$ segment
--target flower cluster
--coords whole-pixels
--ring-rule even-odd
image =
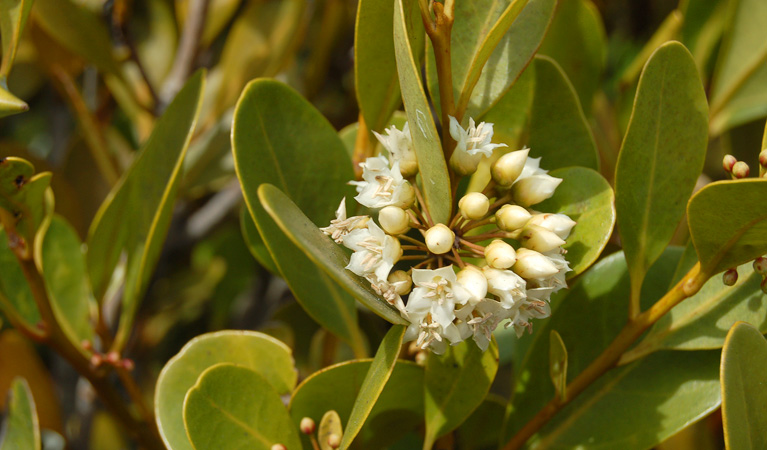
[[[456,344],[471,337],[482,350],[487,349],[493,331],[503,322],[514,327],[518,336],[532,328],[531,320],[550,316],[549,297],[566,286],[565,275],[569,268],[562,247],[575,223],[567,215],[538,212],[532,207],[551,197],[562,180],[551,176],[539,166],[540,158],[529,158],[527,149],[505,153],[491,165],[491,179],[482,192],[469,192],[457,202],[458,210],[449,224],[433,223],[423,201],[416,179],[418,164],[407,123],[401,131],[391,126],[384,135],[375,134],[389,156],[370,157],[362,164],[362,180],[349,182],[357,188],[357,203],[378,212],[377,222],[369,216],[347,217],[344,199],[329,226],[320,230],[353,251],[347,269],[369,281],[373,289],[400,312],[410,324],[405,339],[414,340],[419,348],[443,354],[449,344]],[[451,117],[450,134],[457,144],[450,159],[450,169],[457,177],[474,174],[482,159],[490,157],[494,149],[507,145],[492,143],[493,124],[483,122],[478,125],[470,118],[467,130]]]

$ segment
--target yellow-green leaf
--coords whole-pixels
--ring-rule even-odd
[[[551,330],[550,334],[549,361],[549,375],[554,386],[557,397],[563,400],[566,399],[567,373],[567,351],[564,343],[559,333],[555,330]]]
[[[8,405],[8,413],[5,418],[0,436],[0,450],[40,450],[41,446],[40,432],[35,403],[26,380],[17,377],[12,384],[10,393],[11,399]]]
[[[34,0],[2,0],[0,3],[0,33],[2,41],[2,63],[0,66],[0,82],[5,88],[5,81],[9,74],[15,58],[21,34],[32,6]]]

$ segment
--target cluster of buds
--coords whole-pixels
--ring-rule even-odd
[[[756,258],[753,262],[753,270],[762,277],[762,281],[760,285],[762,291],[767,295],[767,255]],[[733,286],[737,283],[738,277],[737,269],[731,268],[724,272],[723,277],[723,283],[727,286]]]
[[[748,177],[750,174],[750,168],[746,162],[737,160],[733,155],[728,154],[723,157],[723,169],[734,179],[740,179]],[[767,149],[763,149],[760,153],[758,160],[759,164],[759,177],[767,177]]]
[[[501,322],[514,327],[518,336],[532,329],[531,320],[550,316],[549,298],[551,294],[566,286],[565,275],[569,268],[562,246],[576,222],[562,214],[546,214],[532,208],[550,197],[562,180],[551,176],[539,167],[540,158],[529,158],[527,149],[506,153],[491,165],[491,179],[481,192],[470,192],[458,200],[456,213],[448,224],[433,222],[416,180],[418,165],[407,123],[402,131],[391,126],[384,135],[375,134],[388,154],[369,158],[362,163],[362,181],[351,181],[358,193],[354,200],[377,213],[377,221],[368,215],[347,217],[344,198],[329,226],[320,229],[338,243],[353,251],[347,269],[369,281],[372,287],[410,323],[405,339],[414,340],[418,348],[443,354],[449,344],[456,344],[471,337],[483,351],[488,347],[492,333]],[[491,156],[494,149],[507,145],[492,143],[493,124],[483,122],[478,125],[471,119],[466,130],[451,116],[449,132],[457,144],[449,162],[451,172],[458,177],[474,174],[481,160]]]
[[[134,364],[133,360],[126,358],[122,358],[116,351],[111,351],[105,354],[101,353],[95,349],[92,342],[87,340],[81,341],[81,347],[86,351],[91,353],[90,363],[93,368],[98,368],[105,364],[106,364],[115,368],[125,370],[131,372],[134,368]]]

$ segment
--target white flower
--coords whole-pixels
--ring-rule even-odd
[[[509,325],[514,327],[517,337],[521,337],[525,330],[532,332],[532,325],[529,321],[534,318],[540,319],[545,318],[550,316],[551,312],[549,304],[544,301],[533,299],[529,299],[513,311],[509,318],[511,319]]]
[[[458,328],[461,332],[464,339],[471,335],[482,352],[486,350],[492,337],[492,333],[500,323],[511,315],[511,312],[503,307],[500,302],[492,299],[483,299],[475,304],[468,305],[456,311],[456,315],[462,322],[458,324]]]
[[[515,202],[519,205],[526,207],[539,203],[551,197],[554,193],[556,189],[563,180],[559,178],[553,177],[547,174],[539,174],[519,179],[512,185],[512,194]]]
[[[493,124],[482,122],[477,126],[472,118],[469,119],[469,128],[464,130],[459,123],[454,117],[450,116],[450,132],[451,136],[457,143],[450,160],[451,167],[460,175],[467,175],[475,172],[479,163],[483,156],[488,157],[492,155],[493,148],[501,147],[506,147],[506,144],[495,144],[491,143],[493,132]]]
[[[526,279],[542,279],[550,277],[556,274],[559,270],[549,258],[538,252],[523,247],[517,250],[517,260],[512,269],[517,274]]]
[[[562,250],[553,250],[542,254],[542,255],[547,258],[557,271],[557,272],[545,277],[529,280],[540,289],[550,289],[549,295],[560,290],[561,289],[567,287],[566,278],[566,273],[570,271],[569,264],[565,258]],[[528,295],[543,300],[548,300],[549,296],[547,294],[545,297],[530,294],[530,290],[528,290]]]
[[[329,227],[320,228],[321,231],[332,238],[337,243],[342,243],[344,237],[353,230],[365,227],[370,218],[369,216],[354,216],[347,219],[346,215],[345,196],[341,201],[341,202],[336,212],[336,219],[331,220]]]
[[[382,145],[386,148],[390,155],[390,160],[392,163],[399,162],[399,169],[403,177],[410,177],[415,175],[418,171],[417,159],[409,129],[408,123],[405,124],[401,132],[394,126],[385,130],[388,135],[384,136],[374,131],[373,133]]]
[[[350,184],[355,185],[358,194],[355,198],[359,203],[367,207],[376,209],[388,206],[396,206],[407,209],[412,205],[415,199],[415,194],[412,186],[402,176],[399,169],[399,163],[395,161],[390,169],[385,156],[367,158],[365,162],[359,164],[363,169],[363,181],[351,181]]]
[[[456,325],[451,322],[446,328],[433,320],[429,315],[422,319],[409,325],[404,336],[404,342],[415,340],[418,347],[422,349],[429,349],[436,354],[443,354],[447,348],[446,338],[452,344],[456,344],[462,341],[461,333]]]
[[[467,266],[457,273],[457,282],[471,294],[470,302],[478,302],[485,298],[488,288],[488,282],[483,272],[475,266]]]
[[[454,310],[456,304],[464,304],[471,298],[471,294],[457,282],[457,277],[451,265],[434,270],[418,269],[413,270],[412,277],[415,287],[409,295],[406,311],[411,322],[420,322],[428,315],[446,330],[455,318]]]
[[[369,221],[366,228],[354,230],[343,238],[343,245],[354,251],[346,268],[356,274],[370,279],[371,275],[374,276],[375,284],[386,283],[390,271],[400,257],[402,252],[399,240],[384,233],[373,221]]]
[[[366,277],[371,284],[371,286],[376,293],[382,297],[390,304],[396,308],[402,315],[406,317],[405,306],[398,289],[402,282],[391,282],[390,280],[384,281],[379,280],[375,274],[371,274]]]
[[[512,152],[502,155],[491,167],[491,174],[494,181],[500,186],[508,187],[512,185],[522,173],[527,163],[531,158],[528,158],[529,149],[528,148]]]
[[[557,213],[538,213],[533,215],[529,221],[530,224],[537,225],[547,229],[557,234],[560,238],[565,239],[568,237],[572,229],[576,224],[576,222],[566,215]]]
[[[495,269],[488,266],[484,266],[483,271],[488,282],[488,291],[493,294],[499,297],[502,306],[507,309],[517,307],[526,299],[526,281],[521,277],[515,273],[509,270],[505,270]]]

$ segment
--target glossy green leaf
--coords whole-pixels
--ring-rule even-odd
[[[41,450],[41,437],[35,403],[27,381],[22,378],[16,378],[11,385],[10,398],[8,405],[8,412],[3,423],[2,431],[0,431],[0,450]]]
[[[0,82],[5,88],[5,83],[14,61],[20,38],[33,3],[33,0],[2,0],[0,3],[0,32],[2,43],[2,63],[0,66]]]
[[[549,372],[550,378],[554,386],[557,397],[561,399],[566,399],[567,371],[567,351],[564,343],[559,333],[555,330],[551,330],[550,334],[549,361]]]
[[[350,191],[346,183],[354,177],[348,154],[334,129],[318,111],[295,91],[283,84],[272,80],[260,79],[252,82],[247,86],[237,105],[233,123],[232,144],[237,174],[243,189],[246,204],[278,270],[284,277],[297,299],[312,318],[351,345],[358,354],[364,354],[363,343],[357,323],[357,313],[354,299],[337,285],[298,248],[290,240],[263,208],[257,190],[262,183],[277,185],[293,203],[297,204],[315,226],[329,223],[339,202]]]
[[[272,185],[266,184],[259,187],[258,196],[263,206],[282,230],[290,239],[300,249],[320,268],[331,278],[358,300],[377,314],[388,321],[397,324],[403,324],[407,323],[394,308],[373,291],[368,281],[345,269],[349,262],[349,257],[343,249],[318,229],[286,195]]]
[[[31,163],[23,159],[14,157],[9,157],[0,160],[0,209],[4,209],[2,219],[6,233],[11,236],[14,243],[14,251],[23,258],[31,258],[37,232],[51,212],[52,208],[46,198],[46,192],[50,185],[52,175],[49,171],[35,174],[35,170]]]
[[[450,218],[451,208],[451,186],[439,135],[436,129],[429,104],[422,86],[420,64],[420,60],[413,50],[423,47],[424,34],[422,21],[411,13],[415,0],[396,0],[394,8],[394,45],[400,86],[414,147],[417,157],[426,206],[434,222],[447,224]]]
[[[767,386],[767,342],[760,331],[746,323],[741,322],[735,324],[729,332],[723,349],[721,362],[722,396],[722,415],[726,448],[732,450],[754,450],[767,448]]]
[[[23,101],[11,93],[0,85],[0,118],[11,115],[23,112],[29,109],[28,105]]]
[[[680,303],[654,324],[642,341],[622,358],[622,362],[632,360],[661,349],[696,350],[721,348],[724,344],[727,333],[736,322],[743,321],[753,324],[767,334],[767,303],[760,288],[761,276],[753,271],[751,263],[738,267],[739,278],[735,286],[725,286],[720,276],[713,276],[701,289],[698,293]]]
[[[25,324],[34,327],[41,319],[35,300],[20,266],[17,257],[9,246],[9,241],[4,230],[0,229],[0,267],[3,267],[0,271],[0,306],[6,315],[15,315]]]
[[[527,129],[534,97],[535,87],[535,64],[530,64],[516,81],[479,120],[494,124],[494,141],[505,143],[511,148],[518,148],[523,134]]]
[[[536,206],[538,210],[551,213],[560,213],[568,215],[576,224],[563,247],[567,251],[566,258],[570,264],[571,271],[566,276],[571,278],[583,272],[598,258],[609,240],[615,223],[615,213],[614,194],[608,182],[596,171],[582,167],[571,167],[551,171],[549,175],[564,179],[555,192],[553,197]]]
[[[424,371],[422,367],[408,361],[398,361],[387,383],[359,433],[350,448],[362,450],[370,450],[385,449],[422,423],[424,407],[423,385],[424,381]],[[303,417],[310,417],[316,422],[329,410],[337,411],[343,423],[348,422],[355,401],[371,366],[370,360],[343,363],[323,369],[306,378],[293,393],[289,408],[296,429]],[[311,448],[308,437],[302,436],[304,448]]]
[[[691,236],[701,263],[701,271],[708,274],[714,274],[739,265],[767,253],[767,211],[764,207],[763,200],[767,194],[767,181],[763,179],[741,179],[743,180],[722,181],[709,184],[695,194],[689,203],[687,212]]]
[[[302,446],[298,434],[298,428],[294,427],[278,393],[268,381],[258,373],[245,367],[223,363],[208,368],[201,374],[194,387],[190,389],[184,400],[184,423],[193,448],[201,449],[218,448],[245,448],[257,450],[271,450],[273,445],[279,443],[287,448],[300,450]]]
[[[134,317],[162,248],[162,243],[169,227],[174,199],[179,185],[181,165],[196,125],[199,114],[204,84],[204,75],[201,71],[192,76],[158,120],[151,135],[135,160],[99,210],[90,227],[88,239],[87,267],[94,294],[99,303],[103,300],[115,269],[122,256],[126,256],[125,290],[123,294],[119,328],[115,340],[115,348],[120,349],[126,343],[131,331]]]
[[[489,394],[479,407],[471,414],[455,432],[457,448],[469,450],[492,449],[496,449],[502,427],[507,405],[505,399],[495,394]]]
[[[274,261],[255,224],[246,206],[243,205],[240,211],[240,226],[244,239],[249,250],[256,260],[265,268],[274,274],[279,275],[279,272]]]
[[[82,244],[76,230],[63,218],[59,216],[54,216],[44,236],[42,247],[42,272],[53,311],[60,326],[72,343],[79,347],[80,343],[85,340],[93,341],[93,329],[90,318],[91,307],[94,300],[87,279],[85,257]]]
[[[380,345],[372,362],[369,370],[361,386],[344,431],[342,440],[339,449],[346,450],[359,432],[387,383],[396,364],[406,327],[402,325],[395,325],[387,333]]]
[[[733,0],[728,5],[726,31],[712,83],[711,100],[711,132],[716,135],[729,128],[767,115],[767,56],[767,29],[763,25],[767,19],[767,3],[760,0]]]
[[[669,42],[658,48],[647,63],[640,79],[630,123],[622,145],[617,164],[615,184],[618,225],[632,280],[632,297],[637,298],[647,269],[656,260],[668,243],[684,213],[684,207],[701,172],[706,154],[708,133],[707,122],[707,102],[696,67],[689,52],[678,42]]]
[[[183,423],[183,401],[188,390],[194,386],[201,374],[208,368],[221,363],[235,364],[259,373],[272,387],[277,394],[283,395],[292,391],[297,381],[297,377],[290,348],[278,340],[262,333],[247,331],[238,331],[228,330],[201,335],[188,342],[181,351],[166,364],[159,376],[155,392],[155,414],[159,430],[165,444],[174,450],[189,450],[193,449],[188,439]]]
[[[550,169],[572,166],[582,166],[599,170],[599,157],[595,141],[575,90],[565,74],[555,61],[545,56],[538,56],[534,59],[535,69],[535,93],[531,115],[528,145],[531,157],[542,157],[541,166]]]
[[[457,345],[450,345],[444,355],[428,354],[425,370],[425,406],[426,428],[423,449],[430,449],[437,438],[458,427],[479,406],[489,390],[498,368],[498,347],[493,339],[490,345],[484,353],[473,341],[464,341]]]
[[[559,0],[555,15],[537,54],[548,56],[555,60],[564,71],[576,90],[584,111],[588,113],[591,109],[591,105],[605,66],[606,48],[606,37],[603,22],[598,9],[591,0]]]

